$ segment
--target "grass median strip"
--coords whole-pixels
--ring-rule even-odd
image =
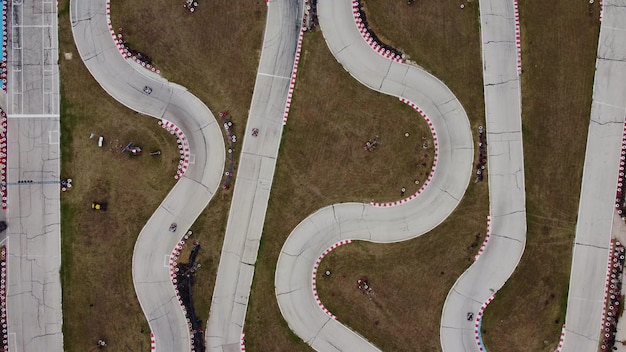
[[[574,2],[563,0],[546,2],[530,0],[520,2],[523,68],[522,81],[522,104],[528,232],[525,252],[516,271],[486,310],[482,328],[482,334],[487,348],[496,351],[552,351],[558,343],[565,315],[573,245],[590,111],[599,26],[599,7],[585,2]]]

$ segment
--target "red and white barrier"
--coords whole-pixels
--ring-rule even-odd
[[[626,214],[623,214],[622,204],[620,204],[622,200],[624,191],[624,179],[626,163],[626,116],[625,119],[624,126],[622,136],[621,149],[619,169],[618,179],[616,193],[616,200],[615,205],[618,213],[621,217],[625,217]]]
[[[566,330],[566,326],[564,325],[563,324],[561,335],[559,342],[559,343],[555,352],[561,352],[563,348],[565,335]]]
[[[600,10],[600,12],[599,19],[601,23],[603,19],[603,0],[599,0]]]
[[[522,70],[521,55],[521,43],[520,24],[518,4],[518,0],[514,0],[514,8],[515,30],[516,45],[517,55],[517,69],[518,75],[521,74]]]
[[[2,198],[2,209],[5,210],[7,209],[8,194],[7,181],[7,126],[7,116],[5,112],[0,108],[0,195]]]
[[[297,69],[301,54],[302,43],[304,31],[304,27],[302,27],[299,34],[296,52],[291,77],[286,104],[285,107],[283,117],[283,125],[286,125],[287,120],[295,87],[296,79]]]
[[[172,134],[176,136],[180,155],[180,159],[175,179],[181,178],[186,172],[189,166],[190,160],[190,149],[188,141],[183,131],[177,126],[173,123],[164,119],[159,121],[158,120],[158,124]]]
[[[116,34],[113,28],[112,23],[110,17],[110,1],[106,1],[106,11],[107,23],[111,35],[113,40],[117,47],[121,55],[126,59],[131,59],[145,68],[149,70],[158,74],[161,72],[157,69],[152,65],[148,64],[140,60],[135,56],[131,54],[123,43],[122,36],[121,34]]]
[[[155,351],[156,349],[156,340],[154,336],[154,333],[151,332],[150,334],[151,344],[151,351]]]
[[[6,263],[7,265],[6,254],[6,247],[2,247],[0,250],[0,326],[2,326],[2,341],[0,344],[0,350],[5,351],[9,351],[8,346],[7,314],[6,294],[7,270]]]
[[[430,129],[432,135],[434,147],[434,153],[433,164],[429,175],[420,188],[417,192],[413,194],[406,198],[402,199],[398,201],[382,203],[374,202],[370,202],[370,204],[376,207],[387,207],[400,205],[408,202],[416,198],[424,191],[431,181],[435,171],[437,165],[438,157],[438,139],[437,134],[432,122],[422,109],[415,104],[408,100],[404,98],[400,98],[401,101],[407,104],[417,111],[424,118],[428,125]]]
[[[479,351],[486,351],[482,343],[482,340],[480,336],[480,327],[484,311],[488,305],[492,302],[495,297],[495,294],[490,297],[489,297],[487,301],[482,304],[480,309],[475,320],[475,340],[477,344]]]
[[[177,281],[176,274],[179,270],[177,266],[177,262],[180,255],[183,247],[185,243],[188,239],[192,232],[193,231],[188,231],[183,237],[176,245],[173,249],[170,255],[169,262],[170,272],[170,276],[174,289],[175,294],[180,306],[183,313],[186,319],[189,331],[191,332],[192,328],[192,324],[187,312],[182,298],[180,295],[177,285]],[[193,343],[193,334],[190,334],[191,338],[190,343],[192,351],[194,350]]]
[[[7,43],[8,39],[7,18],[8,4],[8,0],[4,0],[2,4],[2,10],[3,32],[3,40],[2,45],[3,59],[0,63],[0,73],[1,87],[4,92],[7,92]]]
[[[487,230],[486,234],[485,239],[479,250],[478,254],[474,257],[474,261],[476,262],[480,256],[485,250],[490,238],[491,226],[491,220],[490,216],[491,215],[487,216]]]
[[[353,17],[358,30],[362,37],[372,49],[381,55],[394,61],[399,62],[404,62],[405,60],[404,55],[401,56],[385,48],[375,41],[371,33],[367,29],[361,17],[360,8],[360,4],[358,0],[352,0],[352,5]]]
[[[242,330],[240,342],[240,350],[241,352],[245,352],[246,351],[245,342],[245,332]]]
[[[319,256],[314,265],[312,272],[312,288],[314,297],[317,303],[321,310],[333,320],[338,320],[328,309],[327,310],[319,298],[316,285],[317,271],[321,262],[326,255],[331,251],[336,248],[343,245],[347,244],[352,243],[352,240],[345,240],[337,242],[328,248]]]

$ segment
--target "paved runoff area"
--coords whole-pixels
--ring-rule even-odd
[[[7,211],[8,233],[8,264],[7,307],[10,351],[63,351],[60,270],[60,227],[59,102],[58,40],[57,12],[56,1],[46,0],[17,0],[9,3],[7,28],[8,34],[8,66],[6,111],[8,116],[8,207]]]
[[[577,225],[576,230],[566,318],[563,351],[594,351],[598,349],[603,319],[605,300],[605,284],[610,242],[613,230],[614,217],[618,217],[615,208],[615,199],[626,107],[626,0],[604,0],[603,5],[603,15],[600,31],[591,111]]]

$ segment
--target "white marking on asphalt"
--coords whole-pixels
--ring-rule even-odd
[[[611,104],[598,101],[596,103],[600,105],[605,106],[616,108],[622,110],[626,110],[626,107],[624,106],[619,106]]]
[[[49,28],[52,26],[50,25],[13,25],[12,28]]]
[[[165,255],[164,267],[167,267],[165,268],[169,267],[169,265],[170,255]]]
[[[59,131],[57,130],[53,130],[49,131],[49,144],[59,144]]]
[[[276,78],[286,79],[289,80],[292,78],[290,77],[281,76],[270,74],[259,72],[258,75],[263,76],[271,77]]]
[[[6,116],[9,118],[56,118],[60,118],[60,114],[10,114]]]
[[[189,161],[190,164],[195,164],[196,155],[194,154],[190,154]]]

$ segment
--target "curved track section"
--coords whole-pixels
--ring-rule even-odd
[[[489,241],[478,259],[457,281],[449,293],[443,308],[440,332],[441,345],[444,351],[484,351],[479,333],[482,313],[495,294],[504,284],[516,268],[524,250],[526,233],[525,191],[521,120],[521,94],[518,67],[516,16],[516,6],[513,0],[480,0],[480,7],[486,121],[490,211],[490,234]]]
[[[182,87],[167,81],[153,73],[125,60],[120,54],[111,36],[107,23],[106,10],[107,4],[105,0],[72,0],[70,6],[71,23],[75,42],[81,57],[90,72],[107,93],[124,105],[143,114],[171,121],[181,128],[187,137],[194,162],[164,200],[141,231],[133,255],[133,279],[137,296],[154,336],[154,344],[162,351],[184,351],[190,349],[190,337],[186,320],[174,292],[169,270],[169,258],[171,251],[206,206],[219,186],[225,160],[225,148],[220,126],[206,105]],[[178,232],[172,233],[167,230],[172,222],[178,223]],[[147,95],[142,91],[146,85],[152,88],[151,94]]]
[[[276,294],[281,312],[292,330],[317,351],[378,351],[376,347],[344,325],[328,316],[317,304],[311,282],[311,273],[320,254],[335,243],[344,240],[363,240],[382,243],[407,240],[421,235],[431,230],[445,220],[456,207],[463,196],[472,173],[473,151],[473,140],[467,115],[453,93],[439,80],[417,67],[393,61],[374,51],[362,37],[353,18],[351,0],[318,0],[318,18],[329,48],[335,57],[353,77],[371,89],[415,103],[431,121],[437,133],[439,143],[438,162],[429,185],[414,200],[392,207],[377,207],[370,204],[354,203],[337,204],[323,208],[308,217],[295,228],[286,241],[279,257],[275,276]]]

